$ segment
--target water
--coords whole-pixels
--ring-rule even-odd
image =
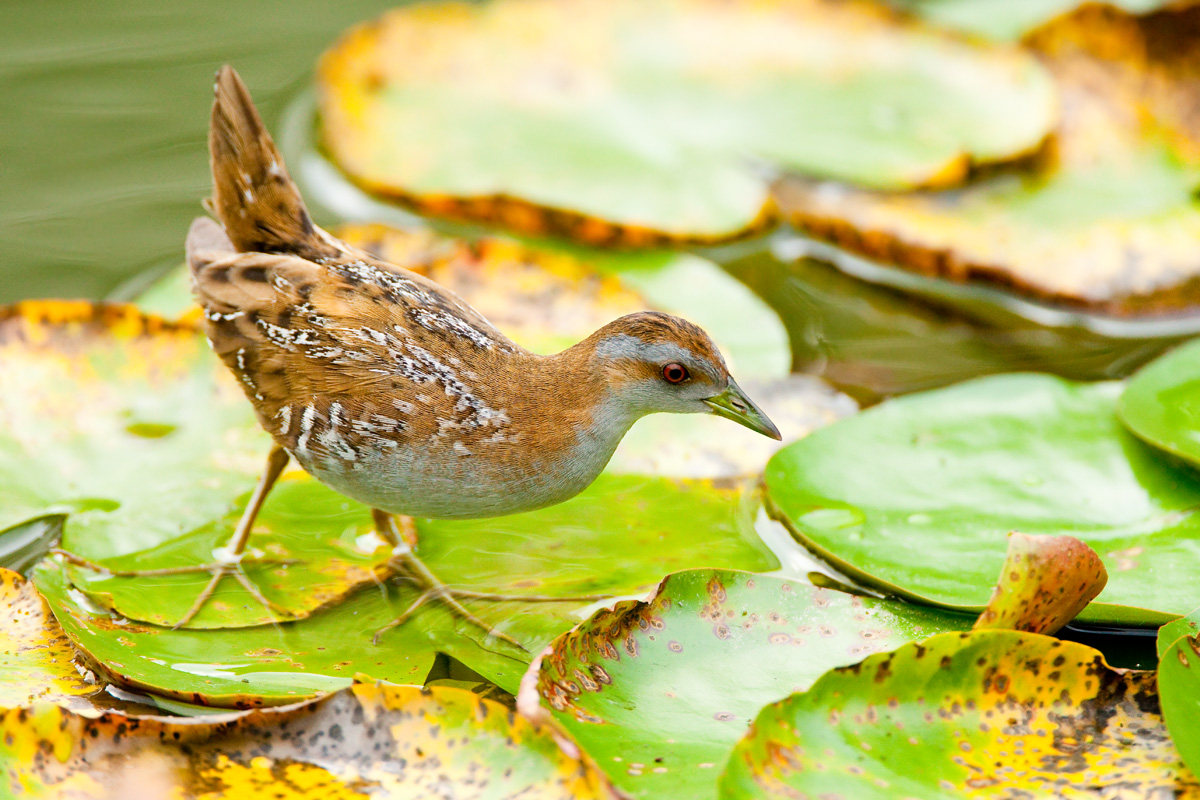
[[[317,56],[346,28],[397,4],[386,0],[347,0],[338,3],[298,0],[285,4],[258,4],[216,0],[63,0],[54,3],[8,0],[0,11],[0,215],[0,303],[36,296],[101,297],[125,293],[182,260],[184,234],[209,186],[205,140],[213,73],[223,62],[233,63],[246,79],[269,126],[274,127],[288,100],[310,84]]]

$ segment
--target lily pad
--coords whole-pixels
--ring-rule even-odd
[[[1015,41],[1058,16],[1072,12],[1091,0],[888,0],[890,5],[910,12],[922,19],[933,24],[998,41]],[[1142,14],[1172,4],[1173,0],[1106,0],[1106,4],[1134,14]]]
[[[0,746],[0,788],[15,796],[99,798],[127,795],[151,797],[212,798],[263,796],[302,798],[420,797],[592,799],[618,796],[588,756],[562,747],[559,734],[463,690],[362,684],[308,704],[194,720],[131,718],[114,713],[90,720],[49,705],[9,710],[2,715],[6,739]]]
[[[1200,648],[1200,608],[1187,616],[1160,628],[1158,639],[1159,660],[1158,675],[1158,686],[1161,697],[1162,711],[1172,738],[1184,761],[1194,771],[1200,768]]]
[[[980,611],[1004,560],[1007,533],[1070,534],[1098,551],[1110,578],[1105,590],[1078,617],[1082,621],[1110,624],[1158,625],[1200,605],[1200,586],[1193,578],[1200,565],[1200,517],[1200,477],[1169,462],[1122,429],[1114,414],[1120,383],[1079,384],[1044,375],[994,376],[892,401],[817,432],[777,453],[764,475],[771,504],[800,541],[850,577],[887,593],[954,608]]]
[[[154,546],[228,514],[234,498],[252,486],[265,454],[265,439],[259,432],[243,395],[219,363],[208,354],[205,340],[190,326],[146,316],[130,306],[96,305],[85,302],[24,302],[0,310],[0,530],[49,514],[68,514],[67,529],[77,538],[81,556],[102,558]]]
[[[3,622],[0,626],[0,700],[0,708],[11,708],[41,703],[52,703],[76,709],[87,709],[91,704],[83,699],[99,691],[100,687],[93,681],[86,680],[74,660],[75,652],[66,636],[33,586],[19,574],[6,569],[0,569],[0,606]]]
[[[899,195],[804,179],[785,178],[775,193],[784,212],[804,232],[867,258],[955,281],[974,281],[1015,291],[1050,303],[1123,316],[1173,315],[1192,309],[1200,298],[1200,210],[1193,195],[1200,178],[1200,120],[1193,103],[1200,70],[1192,34],[1200,20],[1200,7],[1178,8],[1139,18],[1102,4],[1089,4],[1031,34],[1025,43],[1050,67],[1063,100],[1064,118],[1054,137],[1053,154],[1024,170],[994,170],[962,190]]]
[[[1195,464],[1200,464],[1200,342],[1193,342],[1182,346],[1155,360],[1138,372],[1130,382],[1121,397],[1117,408],[1120,419],[1133,433],[1150,444]]]
[[[1200,798],[1200,781],[1182,762],[1158,710],[1153,673],[1113,670],[1093,648],[1038,635],[1008,631],[981,631],[965,634],[944,634],[826,673],[810,690],[766,707],[734,750],[721,781],[721,797],[851,797],[861,800],[919,797],[925,800],[949,800],[965,796],[1078,798],[1104,796]]]
[[[176,630],[128,621],[94,606],[70,584],[65,567],[48,560],[35,571],[35,579],[73,643],[114,682],[193,703],[225,707],[281,704],[346,686],[356,672],[391,681],[420,683],[438,652],[448,653],[512,693],[532,656],[561,632],[574,626],[592,603],[569,599],[559,603],[466,601],[473,612],[526,647],[523,652],[452,616],[435,602],[373,644],[373,634],[404,612],[420,592],[408,582],[369,587],[300,621],[270,626],[200,630]],[[644,593],[670,571],[710,565],[755,570],[775,570],[780,563],[755,533],[756,494],[742,487],[720,488],[705,482],[604,475],[578,498],[544,510],[489,520],[417,521],[419,552],[429,567],[449,585],[484,592],[567,597]],[[315,536],[336,540],[346,531],[370,530],[368,511],[306,477],[281,483],[263,513],[270,530],[289,548]],[[141,609],[179,601],[164,599],[159,577],[123,583],[124,601]],[[232,606],[257,604],[235,581],[223,582],[217,598]],[[176,591],[193,599],[206,576],[194,576],[191,591]]]
[[[644,246],[671,241],[711,242],[747,235],[773,222],[773,203],[754,161],[891,190],[959,182],[972,164],[1007,160],[1036,149],[1055,122],[1057,96],[1038,62],[1017,50],[974,45],[901,20],[867,3],[775,2],[747,6],[709,1],[580,0],[552,3],[500,0],[481,5],[446,2],[404,7],[349,32],[322,60],[318,76],[324,141],[338,164],[361,186],[431,214],[496,222],[525,233],[562,235],[588,243]]]
[[[974,629],[1007,629],[1052,635],[1069,622],[1101,592],[1107,581],[1107,572],[1095,551],[1072,536],[1042,536],[1013,533],[1009,535],[1007,555],[999,579],[987,606],[974,625]]]
[[[696,570],[669,575],[648,602],[622,602],[557,638],[532,667],[523,684],[518,706],[531,715],[540,702],[607,771],[617,786],[635,797],[714,797],[717,774],[733,746],[762,705],[792,691],[804,690],[825,671],[936,633],[968,628],[971,618],[906,604],[863,598],[767,576],[720,570]]]

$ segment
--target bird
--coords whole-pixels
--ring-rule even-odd
[[[734,381],[717,347],[700,327],[676,316],[653,311],[630,314],[610,322],[579,343],[555,355],[534,354],[517,345],[450,290],[414,272],[380,260],[337,239],[314,223],[240,76],[227,64],[217,72],[208,141],[214,189],[205,206],[217,218],[197,217],[186,236],[186,259],[210,346],[236,378],[272,442],[264,470],[227,545],[214,551],[214,562],[190,567],[113,573],[130,577],[204,570],[211,578],[175,628],[188,624],[226,576],[233,577],[262,604],[275,608],[239,567],[256,517],[277,478],[293,459],[318,482],[369,507],[377,530],[391,547],[397,569],[422,587],[417,599],[389,628],[404,621],[423,604],[438,599],[467,622],[506,639],[464,607],[462,599],[513,599],[448,587],[419,559],[410,518],[484,518],[529,511],[565,501],[593,483],[634,421],[655,411],[720,415],[777,440],[781,433]],[[96,570],[104,566],[74,559]]]

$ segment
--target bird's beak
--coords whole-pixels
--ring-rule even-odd
[[[752,430],[777,440],[783,439],[780,432],[761,409],[747,397],[743,391],[731,378],[725,391],[718,395],[704,400],[712,409],[711,413],[734,421]]]

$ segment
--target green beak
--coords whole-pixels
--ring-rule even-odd
[[[731,378],[725,391],[703,401],[711,407],[713,414],[732,420],[752,430],[777,440],[783,439],[780,432],[760,408],[755,405]]]

